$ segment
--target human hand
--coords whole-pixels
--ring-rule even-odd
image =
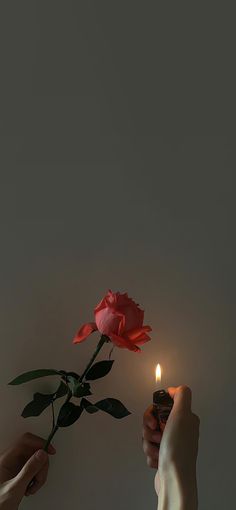
[[[46,481],[48,472],[49,464],[48,455],[43,450],[41,461],[34,454],[45,446],[45,440],[30,433],[26,433],[18,439],[0,455],[0,508],[13,509],[17,508],[24,495],[28,496],[37,492],[43,485]],[[51,444],[48,449],[48,454],[55,454],[55,449]],[[33,479],[35,482],[29,489],[28,486]]]
[[[177,388],[169,388],[169,393],[174,400],[174,404],[163,432],[156,430],[158,427],[157,419],[152,415],[153,407],[151,406],[147,409],[144,415],[143,430],[143,445],[144,451],[147,457],[147,462],[149,466],[158,469],[155,479],[155,487],[157,494],[160,494],[163,487],[168,490],[168,486],[171,479],[172,490],[174,484],[175,500],[177,500],[177,492],[180,499],[189,499],[190,495],[194,501],[191,507],[195,508],[196,494],[196,464],[198,448],[199,426],[199,419],[191,410],[191,390],[185,386],[181,386]]]
[[[0,487],[0,510],[17,510],[24,495],[29,495],[28,490],[28,486],[33,478],[43,477],[45,478],[45,473],[47,470],[48,458],[48,454],[43,450],[38,450],[27,462],[18,474],[13,478],[7,481],[2,483]],[[46,479],[44,479],[41,484],[42,486]]]

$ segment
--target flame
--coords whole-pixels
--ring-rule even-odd
[[[156,382],[161,381],[162,373],[161,367],[159,363],[158,363],[156,367]]]

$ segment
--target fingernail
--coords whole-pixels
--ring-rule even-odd
[[[43,461],[41,460],[46,460],[47,454],[44,450],[38,450],[35,455],[38,460]]]

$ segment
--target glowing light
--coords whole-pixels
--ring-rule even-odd
[[[161,381],[162,373],[161,367],[159,363],[158,363],[156,367],[156,382]]]

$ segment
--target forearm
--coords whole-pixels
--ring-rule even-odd
[[[160,490],[158,500],[158,510],[197,510],[198,505],[196,476],[194,474],[183,477],[178,472],[174,467],[171,467],[165,475],[161,475],[160,480]]]

